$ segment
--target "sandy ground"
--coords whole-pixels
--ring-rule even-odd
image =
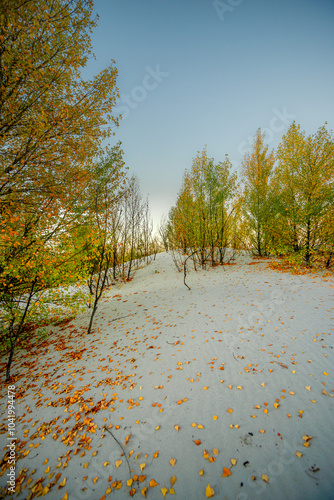
[[[238,256],[235,265],[213,268],[186,276],[190,291],[183,285],[183,275],[176,272],[169,254],[160,254],[149,266],[137,272],[132,282],[114,287],[107,292],[96,317],[94,334],[87,336],[88,315],[83,315],[67,326],[53,330],[50,338],[30,352],[16,352],[12,373],[21,375],[15,383],[16,438],[15,463],[18,495],[6,494],[6,498],[25,499],[44,494],[51,499],[92,499],[142,497],[158,499],[172,495],[180,499],[200,499],[213,494],[220,499],[334,499],[333,378],[333,336],[334,326],[333,281],[316,276],[283,274],[268,269],[265,261],[253,261],[247,256]],[[1,400],[1,446],[7,446],[7,387],[2,383]],[[4,495],[8,470],[2,462],[0,485]]]

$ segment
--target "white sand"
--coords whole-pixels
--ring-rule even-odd
[[[187,279],[191,292],[183,285],[183,274],[177,273],[168,254],[160,254],[149,266],[137,272],[132,282],[111,289],[101,304],[95,320],[95,334],[85,336],[89,315],[82,316],[30,353],[17,351],[11,373],[22,375],[17,382],[16,434],[18,438],[16,476],[24,469],[21,493],[13,498],[26,499],[37,480],[43,477],[42,488],[49,484],[48,499],[62,499],[67,492],[69,499],[128,498],[130,489],[136,488],[136,498],[142,497],[140,491],[146,486],[148,499],[163,498],[161,488],[170,488],[170,477],[176,477],[174,498],[185,499],[205,498],[206,486],[210,484],[218,499],[334,499],[333,453],[333,282],[319,277],[282,274],[268,269],[264,260],[252,266],[250,257],[239,257],[236,265],[189,273]],[[136,474],[147,475],[142,483],[134,482],[130,488],[125,482]],[[6,417],[6,387],[3,383],[1,406],[2,418]],[[62,440],[76,423],[79,427],[66,446]],[[107,487],[117,479],[123,486],[106,495]],[[131,433],[126,449],[131,475],[121,448]],[[8,443],[6,429],[3,424],[0,437],[3,446]],[[0,486],[6,487],[6,470],[0,478]],[[222,477],[224,466],[232,471],[230,477]],[[312,436],[307,447],[303,446],[305,435]],[[111,426],[111,434],[102,431],[103,425]],[[204,459],[204,449],[215,462]],[[159,484],[155,487],[148,486],[152,478]],[[66,486],[57,488],[66,476]],[[230,459],[237,459],[237,464],[232,467]],[[169,461],[173,458],[177,461],[173,468]],[[193,427],[192,423],[201,424],[204,428]],[[213,455],[213,447],[218,449],[219,455]],[[96,425],[94,434],[87,429]],[[123,460],[117,470],[114,463]],[[268,484],[260,477],[268,475]],[[54,485],[57,472],[62,474]],[[192,440],[202,440],[198,447]],[[141,474],[140,464],[146,464]],[[296,457],[296,450],[304,455]],[[33,480],[27,485],[29,474]]]

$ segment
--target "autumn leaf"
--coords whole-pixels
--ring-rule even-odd
[[[207,485],[205,493],[207,498],[213,497],[215,494],[215,492],[211,487],[209,483],[208,486]]]
[[[162,487],[164,488],[161,488],[161,492],[162,492],[164,499],[166,495],[167,492],[168,494],[168,489],[166,487]]]
[[[159,454],[159,451],[157,451],[153,453],[153,458],[157,458]]]
[[[216,455],[220,454],[219,453],[218,449],[216,448],[213,449],[213,454]]]
[[[235,466],[237,463],[237,459],[230,459],[232,466]]]
[[[230,469],[224,467],[223,470],[222,478],[223,477],[227,477],[231,475],[231,473]]]
[[[143,471],[146,466],[146,463],[142,463],[141,465],[140,463],[140,467],[141,473]]]
[[[297,451],[296,452],[296,456],[300,458],[304,455],[300,452],[298,451]]]
[[[66,476],[61,483],[60,482],[58,488],[64,487],[66,484]]]
[[[227,412],[229,413],[233,413],[233,409],[232,408],[228,408]]]
[[[177,432],[179,432],[180,426],[178,425],[174,425],[174,429],[175,428]]]
[[[146,487],[142,488],[141,493],[146,499],[146,494],[148,489],[149,488]],[[154,487],[151,485],[150,483],[151,487]],[[154,486],[156,486],[155,484]]]
[[[122,460],[117,460],[115,463],[116,468],[118,469],[122,463]]]
[[[173,486],[177,480],[178,479],[174,476],[173,475],[170,479],[171,486]]]
[[[176,460],[175,458],[172,458],[169,462],[173,468],[175,466]]]
[[[193,441],[198,447],[201,443],[201,440],[193,440]]]
[[[158,483],[153,479],[151,479],[149,483],[150,487],[152,488],[158,485],[160,483]]]
[[[216,420],[218,419],[218,416],[214,415],[213,414],[213,419]]]
[[[267,483],[269,483],[269,480],[267,475],[266,474],[262,474],[261,479]]]

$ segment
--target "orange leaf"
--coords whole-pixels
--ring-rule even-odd
[[[223,473],[222,477],[227,477],[231,475],[231,471],[227,468],[224,467],[223,469]]]

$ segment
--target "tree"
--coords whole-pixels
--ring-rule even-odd
[[[232,165],[226,154],[225,161],[215,164],[214,159],[209,159],[205,149],[198,153],[194,160],[190,171],[185,171],[182,187],[179,193],[175,207],[171,209],[167,226],[169,233],[168,238],[174,248],[182,248],[184,253],[199,255],[202,267],[209,258],[213,264],[216,260],[218,252],[219,263],[223,264],[225,249],[231,242],[231,229],[232,215],[234,211],[232,203],[237,191],[237,175],[231,172]]]
[[[71,262],[82,249],[77,247],[66,253],[65,241],[86,216],[88,209],[84,202],[93,178],[102,140],[110,135],[109,121],[118,122],[111,112],[117,96],[116,79],[117,71],[113,63],[90,81],[86,81],[80,76],[90,53],[90,31],[96,24],[91,18],[92,0],[4,0],[0,6],[0,200],[0,306],[5,313],[2,324],[3,332],[12,331],[15,345],[27,319],[32,302],[30,295],[73,280],[71,270],[59,273],[59,267]],[[19,297],[24,297],[26,306],[11,307]]]
[[[307,265],[311,265],[312,255],[318,252],[329,252],[330,256],[333,249],[333,241],[334,181],[334,143],[332,134],[328,132],[325,126],[320,127],[316,133],[308,136],[300,130],[300,125],[293,123],[283,137],[277,153],[278,164],[275,175],[274,182],[277,199],[278,222],[275,230],[279,232],[283,241],[288,249],[301,253]]]
[[[268,253],[269,249],[269,239],[268,224],[271,218],[272,201],[270,185],[270,181],[273,171],[275,161],[275,157],[274,153],[268,151],[269,147],[264,144],[265,139],[265,135],[258,129],[254,138],[253,148],[250,153],[246,153],[242,161],[242,178],[244,185],[244,204],[245,216],[248,223],[250,239],[251,245],[260,256]]]

